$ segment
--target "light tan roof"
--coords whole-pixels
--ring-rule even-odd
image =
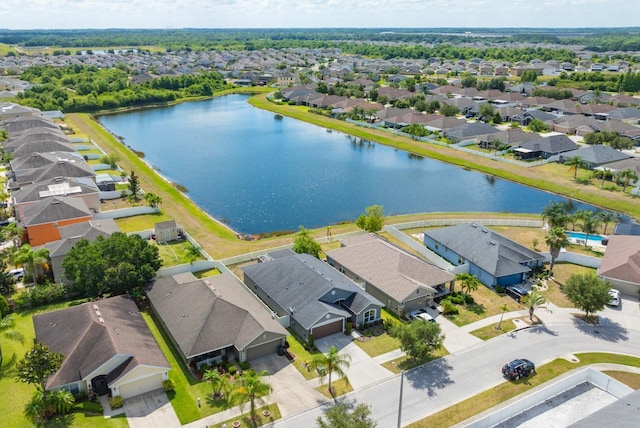
[[[622,235],[614,235],[609,238],[606,251],[599,270],[599,275],[606,278],[617,279],[630,282],[635,283],[640,285],[640,236]]]
[[[416,290],[420,288],[427,288],[433,291],[433,287],[447,283],[454,279],[454,275],[430,264],[372,235],[363,235],[342,241],[344,247],[327,252],[327,256],[331,258],[397,301],[404,301],[416,294]]]

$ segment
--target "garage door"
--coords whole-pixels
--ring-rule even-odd
[[[161,388],[162,388],[162,374],[157,374],[146,378],[130,382],[126,384],[121,385],[119,388],[120,395],[125,399]]]
[[[322,338],[323,337],[342,332],[343,320],[341,319],[338,321],[318,327],[312,329],[312,332],[314,339]]]
[[[259,358],[270,355],[276,354],[278,348],[281,344],[281,338],[273,341],[252,347],[246,349],[246,356],[247,360],[252,361]]]

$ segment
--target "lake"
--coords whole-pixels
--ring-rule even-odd
[[[123,137],[126,145],[145,154],[144,160],[170,181],[185,186],[189,197],[205,211],[238,232],[255,234],[286,230],[297,230],[299,226],[314,228],[356,219],[370,205],[382,205],[386,215],[428,212],[491,212],[538,213],[551,201],[567,201],[555,195],[427,158],[416,156],[379,144],[369,142],[293,119],[277,117],[273,113],[255,108],[248,104],[246,95],[230,95],[210,100],[184,103],[173,106],[101,116],[99,120],[112,134]],[[575,202],[576,208],[588,208],[583,204]]]

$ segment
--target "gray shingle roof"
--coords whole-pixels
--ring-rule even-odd
[[[453,251],[467,260],[495,277],[531,271],[529,268],[520,264],[532,260],[543,260],[544,256],[521,245],[485,227],[471,223],[424,231],[424,235],[430,237]]]
[[[614,162],[632,157],[609,146],[599,145],[593,145],[589,146],[584,146],[577,149],[562,153],[560,159],[568,159],[574,156],[581,156],[582,160],[587,162],[591,167],[610,162]]]
[[[281,307],[294,309],[293,318],[306,329],[309,329],[329,313],[348,318],[352,315],[333,304],[341,300],[343,304],[350,302],[356,305],[350,309],[356,313],[370,304],[383,305],[341,273],[325,263],[307,254],[297,254],[290,250],[276,253],[271,260],[242,268],[245,276],[253,281]],[[353,294],[355,293],[362,294],[357,299]]]
[[[223,274],[198,280],[190,273],[155,279],[154,283],[147,288],[147,294],[154,308],[187,359],[188,358],[234,345],[238,350],[242,350],[263,333],[269,332],[286,336],[287,332],[258,301],[233,274]]]
[[[70,178],[56,177],[48,180],[39,182],[25,186],[12,193],[12,199],[18,204],[39,201],[48,197],[61,196],[63,195],[52,193],[42,193],[50,190],[50,186],[56,186],[68,184],[68,189],[74,192],[68,196],[77,196],[100,193],[98,187],[92,180],[82,177],[76,178],[72,177]]]
[[[523,142],[518,146],[521,148],[533,151],[539,151],[547,153],[560,153],[575,149],[579,146],[563,134],[546,137],[543,137],[533,140]]]
[[[27,205],[24,209],[24,219],[23,223],[26,227],[41,224],[57,221],[87,217],[91,217],[92,213],[88,208],[85,202],[80,198],[63,198],[53,197]]]
[[[454,275],[430,264],[372,235],[363,235],[342,241],[343,247],[335,250],[328,251],[327,256],[342,265],[355,274],[397,301],[402,302],[414,296],[418,288],[426,288],[433,291],[433,287],[447,283],[454,279]]]
[[[134,302],[127,296],[118,296],[87,303],[61,310],[35,315],[33,319],[36,335],[36,340],[48,346],[50,350],[62,353],[65,357],[61,369],[49,378],[47,387],[52,388],[81,380],[117,354],[135,356],[136,363],[169,369],[169,365],[140,314]],[[119,373],[123,375],[136,365],[134,365]],[[103,321],[99,320],[98,313]]]

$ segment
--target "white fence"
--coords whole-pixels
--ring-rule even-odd
[[[584,382],[588,382],[618,398],[624,397],[634,391],[631,388],[593,368],[586,368],[537,391],[532,393],[517,401],[497,411],[468,424],[464,424],[459,425],[469,428],[488,428],[496,425],[528,410],[550,398],[554,397]],[[615,425],[614,421],[611,422]]]
[[[447,271],[455,267],[450,263],[425,247],[424,243],[419,242],[402,232],[397,227],[390,225],[385,225],[383,229],[386,232],[431,262],[436,266]],[[467,270],[468,273],[468,266],[465,265]]]
[[[501,226],[524,227],[542,227],[544,223],[540,220],[522,219],[508,219],[504,218],[492,219],[464,219],[446,218],[444,219],[437,219],[416,221],[399,224],[395,224],[394,227],[400,230],[414,228],[442,226],[449,226],[469,223],[473,223],[488,226]]]
[[[566,251],[562,250],[555,262],[564,262],[588,267],[595,268],[599,268],[602,262],[602,258],[576,253]],[[551,261],[550,253],[546,252],[541,252],[545,257],[547,262]]]
[[[160,208],[154,208],[146,206],[140,206],[136,207],[132,207],[106,211],[94,214],[93,218],[98,219],[112,219],[123,218],[137,215],[152,214],[160,212]]]

